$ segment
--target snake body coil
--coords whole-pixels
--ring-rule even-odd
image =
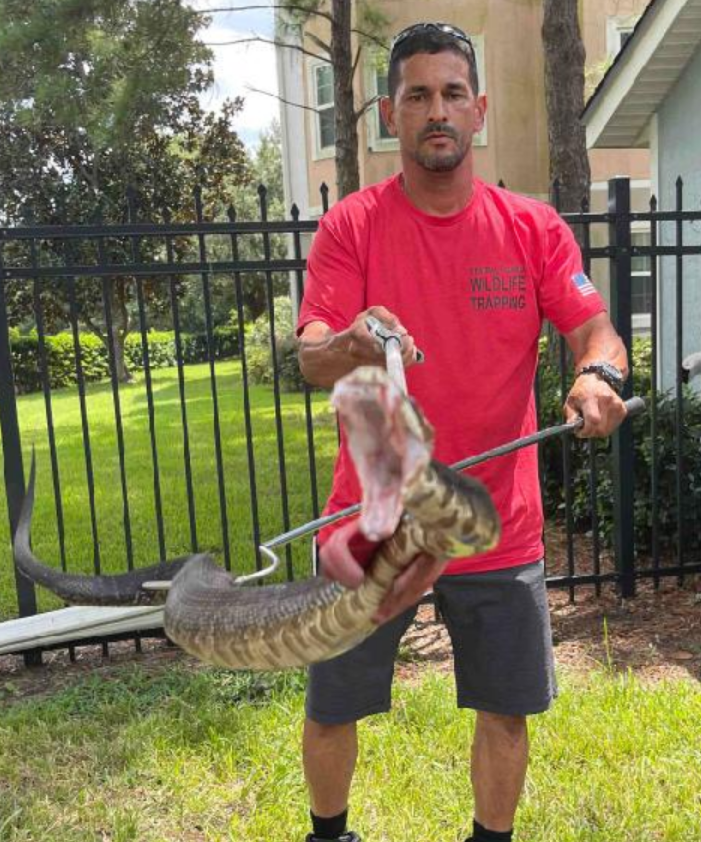
[[[396,388],[382,369],[360,367],[338,383],[333,396],[343,422],[364,493],[360,527],[373,539],[389,534],[376,552],[360,587],[352,590],[321,577],[279,585],[244,587],[204,553],[119,576],[70,576],[41,563],[31,552],[29,539],[34,483],[34,468],[14,543],[15,561],[25,576],[59,594],[65,601],[81,604],[139,604],[158,600],[158,593],[140,588],[149,579],[174,577],[165,603],[164,624],[167,635],[189,653],[211,664],[237,669],[275,669],[297,667],[336,656],[358,644],[376,628],[372,618],[399,573],[420,553],[437,558],[464,557],[493,548],[499,538],[499,520],[489,495],[481,484],[430,459],[431,431],[414,406]]]

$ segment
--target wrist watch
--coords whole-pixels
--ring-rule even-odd
[[[586,374],[594,374],[609,385],[619,396],[621,394],[625,380],[625,378],[621,370],[611,363],[603,361],[586,364],[577,373],[577,377]]]

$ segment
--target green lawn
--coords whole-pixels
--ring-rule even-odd
[[[238,573],[255,568],[240,364],[229,360],[216,366],[230,548],[233,565]],[[87,405],[96,490],[97,527],[104,572],[126,570],[123,509],[112,393],[108,383],[88,386]],[[52,402],[65,520],[67,569],[76,572],[93,572],[93,550],[80,410],[76,389],[55,391]],[[167,552],[174,556],[190,550],[190,541],[177,370],[167,369],[153,372],[156,432]],[[154,500],[154,484],[144,379],[120,389],[125,444],[129,505],[135,565],[143,566],[159,559]],[[221,562],[223,545],[213,432],[213,408],[208,365],[196,365],[185,368],[189,433],[199,548],[214,551]],[[36,448],[38,470],[33,545],[38,556],[57,564],[60,560],[43,394],[19,397],[18,408],[27,477],[33,444]],[[282,516],[274,406],[272,387],[252,387],[251,394],[262,539],[267,540],[284,531]],[[303,395],[287,394],[283,396],[284,437],[291,525],[296,526],[312,518],[312,510]],[[328,490],[336,437],[335,423],[325,393],[314,394],[316,451],[322,504]],[[4,484],[0,486],[0,621],[17,615]],[[298,571],[309,572],[309,540],[293,544],[293,563]],[[38,599],[42,610],[59,606],[51,595],[41,594]]]
[[[217,840],[236,842],[300,842],[309,828],[298,744],[303,711],[303,676],[297,673],[269,677],[204,669],[195,673],[175,665],[159,674],[149,674],[140,664],[133,664],[91,676],[43,701],[5,702],[0,725],[0,842],[97,842],[213,842]],[[618,676],[602,669],[585,678],[572,673],[561,676],[562,693],[551,713],[532,720],[532,764],[518,823],[517,842],[682,842],[701,839],[701,735],[701,689],[690,681],[644,686],[631,675]],[[418,685],[398,684],[393,712],[361,725],[362,757],[352,797],[352,824],[368,842],[454,842],[465,838],[472,807],[467,785],[467,761],[474,717],[469,712],[455,712],[451,679],[425,669]]]

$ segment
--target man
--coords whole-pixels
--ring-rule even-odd
[[[578,373],[564,406],[568,421],[583,415],[582,437],[609,435],[623,419],[626,410],[618,394],[627,374],[627,355],[593,286],[583,273],[580,254],[570,230],[550,207],[485,184],[473,175],[472,139],[484,126],[486,98],[479,93],[474,51],[467,34],[450,25],[426,23],[411,26],[396,37],[389,58],[389,97],[380,104],[388,130],[400,140],[402,174],[345,198],[323,218],[309,257],[309,275],[299,323],[301,368],[309,382],[327,387],[359,365],[382,365],[385,358],[364,324],[368,312],[402,333],[408,388],[436,430],[436,458],[448,464],[534,431],[536,422],[532,388],[542,319],[547,316],[568,340]],[[313,829],[307,840],[360,841],[346,826],[349,792],[357,754],[356,720],[389,709],[393,664],[399,640],[413,618],[416,602],[431,584],[453,642],[458,705],[477,710],[471,766],[475,805],[473,842],[509,842],[529,758],[526,716],[547,710],[555,694],[550,630],[543,572],[542,518],[535,447],[482,464],[474,473],[488,488],[502,517],[502,540],[491,552],[445,565],[422,557],[412,563],[378,611],[379,630],[351,653],[311,668],[304,736],[304,766],[310,794]],[[322,570],[352,588],[363,579],[355,523],[346,523],[330,535],[320,535]],[[327,511],[335,511],[360,500],[360,487],[343,441]],[[425,362],[415,366],[417,347],[425,352]]]

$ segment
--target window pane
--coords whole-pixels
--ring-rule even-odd
[[[650,258],[646,256],[633,256],[631,262],[631,270],[634,272],[639,272],[650,273]]]
[[[380,139],[389,139],[393,138],[393,137],[387,128],[382,117],[378,104],[376,107],[378,111],[378,117],[379,135]]]
[[[631,267],[633,272],[650,273],[650,256],[633,256],[631,262]],[[635,231],[631,233],[631,241],[633,246],[650,246],[651,242],[651,236],[649,231]]]
[[[333,103],[333,71],[331,66],[322,65],[315,68],[316,82],[316,101],[318,106],[328,105]]]
[[[642,275],[631,277],[631,309],[633,314],[651,314],[652,304],[651,277],[648,275]]]
[[[334,146],[335,142],[335,109],[333,107],[322,110],[319,114],[319,128],[320,148],[325,148]]]
[[[376,73],[376,86],[377,94],[381,96],[388,96],[388,79],[386,73],[378,71]],[[386,127],[382,118],[380,111],[379,102],[375,107],[377,111],[377,122],[379,129],[379,139],[390,139],[392,136]]]
[[[619,30],[620,46],[620,50],[624,47],[629,38],[632,36],[633,32],[632,28],[630,29],[623,29]]]

